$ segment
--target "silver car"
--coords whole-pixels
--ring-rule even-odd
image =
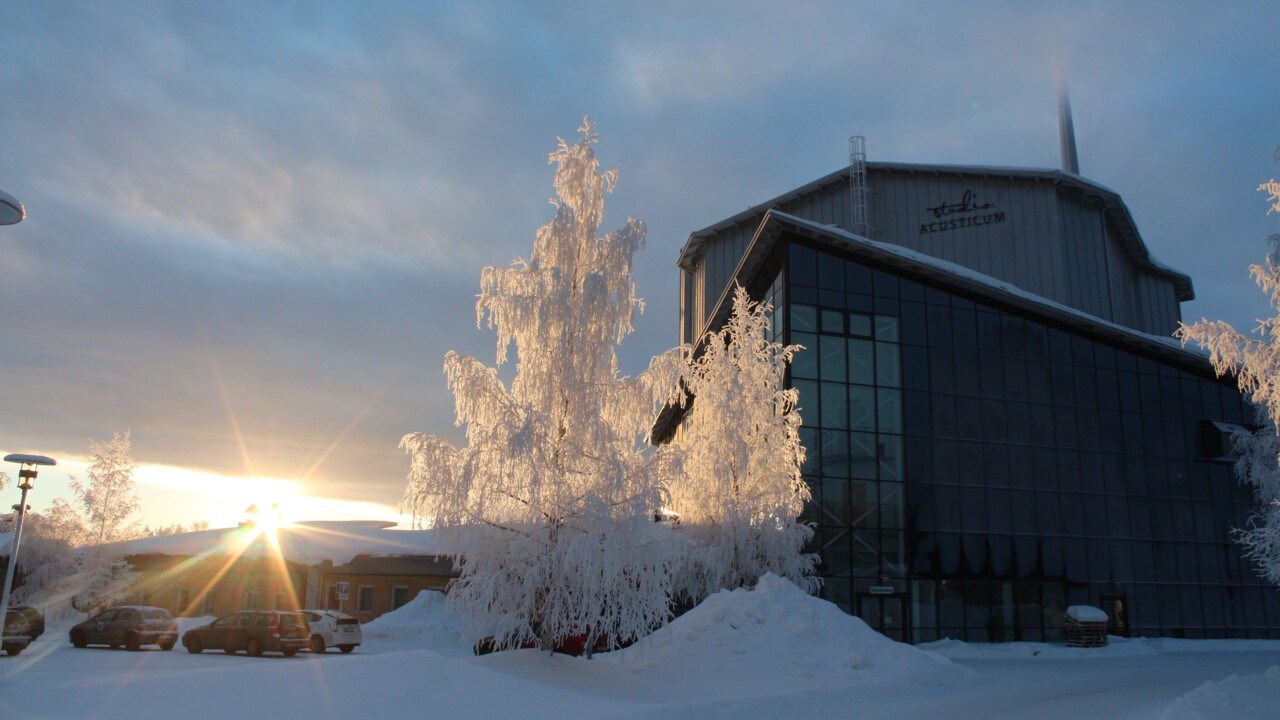
[[[362,631],[358,620],[344,613],[332,610],[302,610],[311,628],[310,648],[312,653],[324,653],[328,647],[337,647],[342,653],[349,653],[362,643]]]

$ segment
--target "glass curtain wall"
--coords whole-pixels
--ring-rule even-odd
[[[804,473],[815,498],[805,515],[817,528],[812,548],[821,554],[824,596],[890,634],[919,642],[947,636],[975,641],[1060,640],[1063,608],[1077,602],[1104,607],[1112,617],[1112,632],[1137,635],[1203,637],[1280,637],[1280,595],[1258,578],[1229,536],[1232,527],[1242,527],[1252,508],[1252,493],[1233,478],[1229,462],[1206,460],[1200,439],[1202,421],[1248,422],[1247,406],[1230,384],[1106,343],[793,242],[788,249],[785,286],[774,283],[775,329],[788,342],[805,346],[791,368],[790,383],[800,390],[807,458]],[[889,593],[904,605],[900,610],[870,597]]]

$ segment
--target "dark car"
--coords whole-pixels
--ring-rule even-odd
[[[0,630],[0,646],[6,654],[13,656],[20,654],[43,630],[44,619],[42,615],[33,608],[22,606],[10,608],[6,611],[2,630]]]
[[[122,646],[131,651],[137,651],[144,645],[154,644],[167,651],[173,648],[178,638],[177,624],[169,612],[161,608],[148,606],[118,606],[106,610],[72,627],[69,633],[69,640],[76,648],[83,648],[91,644],[106,645],[115,648]]]
[[[15,605],[17,606],[10,606],[10,610],[16,611],[21,614],[28,624],[31,632],[31,636],[33,640],[41,636],[45,630],[45,619],[39,610],[30,606]]]
[[[183,635],[182,642],[189,653],[198,654],[207,649],[216,649],[232,654],[242,650],[251,656],[259,656],[264,652],[281,652],[287,657],[293,657],[299,650],[309,646],[311,630],[303,613],[291,611],[243,611],[221,617],[207,625],[190,630]]]

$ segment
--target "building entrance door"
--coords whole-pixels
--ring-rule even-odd
[[[904,595],[880,595],[858,594],[858,616],[872,628],[880,632],[893,640],[900,641],[904,640]]]

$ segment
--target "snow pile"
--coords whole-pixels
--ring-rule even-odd
[[[424,589],[409,603],[362,626],[363,642],[366,649],[383,652],[426,649],[448,656],[464,656],[473,654],[471,644],[463,636],[462,620],[449,610],[443,593]]]
[[[1160,716],[1160,720],[1220,720],[1227,717],[1233,720],[1274,720],[1280,707],[1280,665],[1276,665],[1261,674],[1233,675],[1222,680],[1207,682],[1172,703]]]
[[[703,696],[725,690],[738,694],[772,694],[784,689],[798,691],[805,688],[899,681],[934,683],[966,677],[969,673],[937,654],[890,640],[867,626],[861,619],[846,614],[833,604],[809,595],[792,583],[775,575],[765,574],[755,588],[718,592],[671,624],[616,655],[632,671],[650,676],[672,676],[656,686],[694,685],[690,689]]]
[[[1108,622],[1108,615],[1102,610],[1093,606],[1083,605],[1074,605],[1066,608],[1066,616],[1079,622]]]

